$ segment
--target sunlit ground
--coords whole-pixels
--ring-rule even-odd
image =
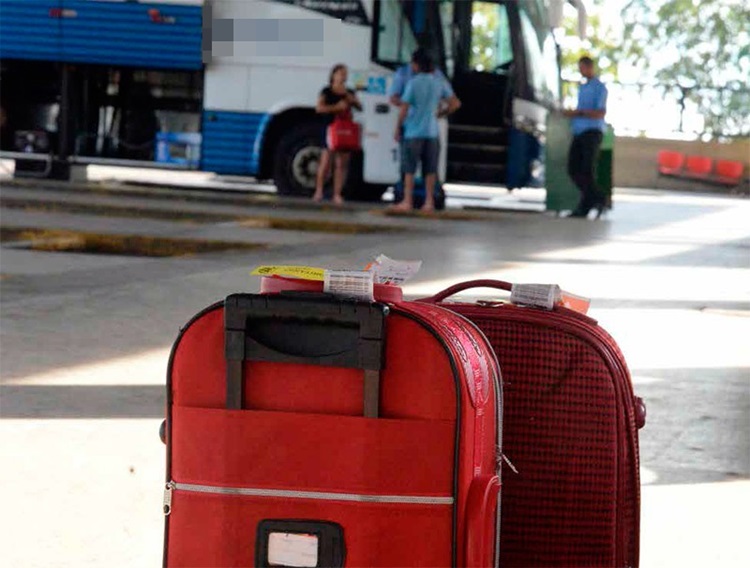
[[[643,465],[641,567],[734,567],[750,565],[750,550],[746,544],[750,520],[750,323],[750,203],[735,201],[733,207],[686,220],[629,232],[589,246],[541,251],[526,261],[466,275],[466,279],[498,279],[513,282],[558,283],[571,292],[593,298],[590,314],[617,340],[631,368],[636,393],[645,396],[650,413],[646,427],[641,433]],[[455,283],[455,276],[438,281],[420,282],[405,286],[405,293],[413,297],[425,297]],[[679,196],[668,199],[676,206],[728,206],[725,198]],[[729,474],[736,476],[738,481],[673,483],[670,478]],[[618,195],[618,203],[665,203],[663,195]],[[463,293],[467,299],[480,296],[502,298],[508,294],[485,290]],[[711,388],[712,381],[725,381],[735,386],[717,395]],[[675,262],[673,255],[695,254],[696,264]],[[696,459],[688,451],[705,456]]]
[[[750,263],[748,248],[750,206],[747,202],[675,195],[674,206],[734,205],[693,219],[613,235],[593,245],[564,249],[546,248],[524,261],[430,281],[418,280],[404,288],[408,297],[427,296],[460,279],[495,278],[517,282],[556,282],[572,293],[592,297],[591,313],[618,341],[630,366],[637,394],[645,395],[649,410],[648,424],[643,431],[641,567],[737,567],[750,565],[747,531],[750,526],[750,489],[748,456],[750,392]],[[5,566],[155,566],[160,564],[163,534],[161,506],[165,448],[158,439],[159,418],[136,419],[4,420],[0,422],[0,504],[0,563]],[[3,385],[50,385],[163,387],[170,345],[165,344],[153,350],[120,359],[3,381]],[[711,386],[723,380],[738,387],[720,400],[707,400]],[[707,412],[718,425],[737,425],[734,432],[712,431],[701,420]],[[717,474],[722,481],[675,482],[683,473],[686,477]],[[646,203],[656,197],[624,195],[619,201]],[[727,246],[742,259],[722,262]],[[695,254],[694,261],[675,262],[674,256]],[[691,443],[704,459],[685,454]],[[730,463],[737,452],[739,464]]]

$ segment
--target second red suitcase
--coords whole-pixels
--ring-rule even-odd
[[[173,347],[168,376],[165,566],[492,566],[497,560],[500,429],[500,379],[495,357],[483,334],[463,318],[441,307],[408,303],[364,303],[289,292],[269,295],[238,294],[207,308],[186,325]]]
[[[637,567],[639,559],[640,482],[637,428],[645,422],[645,409],[634,395],[628,369],[616,342],[591,318],[559,306],[551,310],[502,302],[475,304],[446,302],[451,295],[473,288],[493,288],[510,291],[512,286],[507,282],[480,280],[457,285],[423,301],[444,306],[472,320],[490,340],[502,368],[504,397],[503,452],[518,471],[507,468],[503,475],[502,523],[500,565],[504,568],[529,567]]]

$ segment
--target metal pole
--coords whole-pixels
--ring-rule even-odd
[[[69,137],[71,132],[70,123],[71,118],[70,107],[71,103],[70,98],[70,89],[71,85],[70,72],[70,68],[68,64],[62,63],[61,94],[60,108],[58,122],[59,126],[58,155],[59,159],[66,160],[70,153]]]

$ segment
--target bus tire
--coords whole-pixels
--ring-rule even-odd
[[[281,137],[276,147],[274,155],[273,176],[277,191],[281,195],[308,197],[314,194],[316,174],[322,148],[322,135],[323,127],[320,123],[308,122],[293,127]]]

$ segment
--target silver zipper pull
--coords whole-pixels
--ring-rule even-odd
[[[176,484],[172,481],[166,483],[164,492],[163,511],[165,516],[167,516],[171,513],[172,491],[176,488]]]

